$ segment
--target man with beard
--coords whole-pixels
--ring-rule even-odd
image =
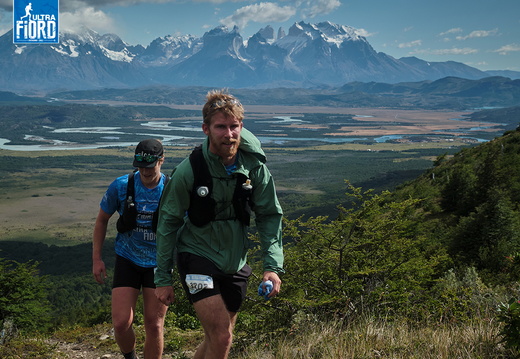
[[[255,215],[255,223],[261,240],[263,267],[262,286],[266,290],[266,283],[272,284],[267,299],[279,294],[281,282],[278,274],[283,272],[283,253],[281,237],[282,210],[278,201],[272,176],[265,165],[266,158],[257,138],[243,127],[244,110],[239,101],[233,96],[223,91],[212,91],[207,94],[207,101],[202,110],[203,118],[202,128],[207,137],[200,148],[177,166],[164,192],[159,212],[159,222],[157,232],[157,270],[155,275],[156,295],[167,306],[175,300],[171,275],[175,254],[181,281],[204,329],[205,337],[193,358],[227,358],[232,342],[233,331],[238,311],[245,297],[247,284],[252,269],[246,264],[249,245],[248,229],[251,208]]]

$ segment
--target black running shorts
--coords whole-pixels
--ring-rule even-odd
[[[247,264],[235,274],[227,274],[221,271],[214,263],[207,259],[190,253],[183,252],[178,254],[178,259],[177,264],[181,281],[191,303],[193,303],[205,298],[216,295],[221,295],[228,311],[233,312],[238,312],[246,295],[248,279],[252,272],[252,269]],[[204,289],[195,294],[191,294],[186,283],[186,274],[206,275],[212,277],[213,281],[213,289]]]
[[[131,261],[116,254],[116,258],[112,288],[121,287],[131,287],[139,290],[142,288],[155,288],[154,275],[155,268],[146,268],[138,266]]]

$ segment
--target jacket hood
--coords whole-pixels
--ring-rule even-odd
[[[257,158],[261,163],[266,163],[266,156],[262,148],[261,149],[261,144],[257,137],[244,127],[243,126],[241,133],[241,143],[240,141],[239,149],[243,151],[251,154]]]

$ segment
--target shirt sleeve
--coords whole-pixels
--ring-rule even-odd
[[[178,169],[181,165],[186,167],[186,163],[181,163],[173,172],[170,180],[164,190],[159,209],[158,225],[156,234],[157,254],[157,268],[155,274],[155,284],[159,287],[172,285],[172,270],[174,266],[174,257],[178,234],[184,224],[184,219],[186,211],[189,206],[189,192],[191,188],[186,184],[194,181],[191,175],[191,181],[182,174],[187,172]],[[192,170],[187,163],[188,169]]]
[[[256,183],[252,183],[254,188],[253,197],[255,217],[255,221],[259,236],[262,250],[262,255],[264,271],[272,271],[278,273],[284,273],[283,264],[284,260],[282,238],[282,222],[283,212],[278,200],[273,179],[267,167],[263,165],[256,169],[253,179]]]
[[[108,188],[101,200],[100,204],[100,208],[106,213],[111,215],[120,210],[121,204],[121,199],[119,198],[121,191],[121,186],[124,185],[126,189],[127,180],[123,183],[124,176],[119,178],[118,178],[111,183]],[[126,191],[124,191],[124,195],[126,195]]]

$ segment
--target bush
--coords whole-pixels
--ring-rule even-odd
[[[474,267],[469,267],[457,273],[453,268],[446,272],[445,276],[440,278],[429,292],[427,297],[421,306],[428,313],[428,317],[429,322],[442,323],[456,323],[467,322],[479,318],[493,317],[496,306],[503,294],[501,288],[492,288],[486,285],[481,279],[477,271]]]
[[[286,273],[282,277],[282,294],[268,302],[258,299],[245,304],[256,316],[257,324],[251,331],[274,332],[284,330],[288,332],[304,317],[354,319],[364,313],[375,313],[384,318],[394,318],[401,315],[414,320],[423,319],[424,315],[418,315],[417,309],[425,299],[436,278],[442,275],[449,260],[445,250],[431,243],[427,237],[417,232],[417,223],[421,221],[423,213],[419,208],[420,201],[410,198],[397,202],[391,201],[389,192],[375,194],[371,191],[362,192],[360,188],[349,185],[350,208],[340,207],[341,215],[333,220],[323,217],[285,221],[284,232]],[[261,270],[257,262],[252,265],[257,273]],[[259,282],[251,283],[250,291],[254,291]],[[260,257],[257,251],[251,258]],[[242,322],[240,328],[248,329]]]
[[[46,296],[46,278],[38,275],[37,263],[33,263],[29,262],[24,264],[0,258],[0,343],[4,343],[14,336],[18,331],[25,332],[32,332],[43,331],[49,328],[50,323],[49,310],[50,306]]]
[[[512,348],[518,350],[520,349],[520,300],[513,298],[507,303],[501,303],[498,307],[498,313],[497,318],[504,326],[500,333],[503,339],[502,342],[506,344],[507,347]]]

